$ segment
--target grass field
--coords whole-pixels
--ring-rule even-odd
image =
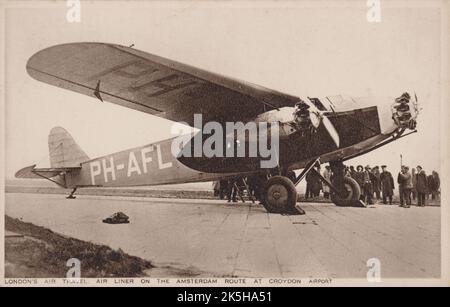
[[[147,275],[143,272],[153,267],[150,262],[127,254],[120,249],[115,250],[103,245],[99,245],[63,236],[48,229],[5,216],[5,229],[16,234],[16,237],[5,237],[5,278],[19,278],[34,277],[43,278],[47,277],[64,278],[69,268],[66,265],[69,258],[78,258],[81,263],[81,277],[137,277]]]

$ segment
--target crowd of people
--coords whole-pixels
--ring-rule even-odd
[[[409,207],[413,200],[417,200],[417,206],[426,206],[426,200],[430,198],[433,200],[439,198],[440,181],[438,173],[434,170],[428,177],[424,170],[420,165],[410,171],[408,166],[403,165],[397,177],[398,193],[400,200],[400,206],[405,207]],[[386,165],[378,166],[372,168],[368,165],[364,167],[361,164],[356,167],[352,166],[346,167],[346,175],[354,179],[359,185],[361,192],[361,200],[368,204],[373,204],[375,200],[381,200],[385,204],[392,204],[395,187],[394,178],[388,170]],[[329,198],[330,194],[330,189],[327,185],[323,184],[316,172],[310,172],[306,177],[306,184],[307,182],[305,197],[306,199],[319,196],[322,189],[324,198]],[[332,175],[330,167],[326,166],[322,174],[324,178],[330,181]],[[320,166],[316,166],[316,171],[320,172]]]
[[[220,199],[226,199],[230,202],[237,202],[237,196],[243,201],[244,193],[251,200],[259,200],[261,191],[260,186],[261,188],[264,184],[262,180],[266,178],[261,178],[256,176],[248,177],[242,177],[240,176],[221,180],[214,183],[214,190],[215,196],[219,196]],[[257,181],[260,179],[261,183]]]
[[[354,179],[358,184],[361,191],[361,200],[367,204],[374,204],[375,201],[382,201],[383,203],[392,205],[395,187],[398,183],[398,193],[400,202],[400,206],[407,208],[417,199],[417,206],[425,206],[428,199],[434,200],[439,198],[440,190],[440,181],[438,173],[434,171],[428,176],[425,171],[420,165],[410,170],[408,166],[402,166],[397,178],[396,184],[393,176],[388,170],[386,165],[370,167],[368,164],[367,166],[357,165],[356,170],[354,166],[346,166],[346,175]],[[214,187],[215,195],[230,202],[237,202],[239,197],[242,201],[245,197],[255,201],[261,199],[262,191],[267,176],[250,176],[248,177],[237,177],[221,180],[214,183]],[[331,191],[329,186],[323,183],[318,173],[330,183],[332,180],[332,172],[330,166],[326,165],[322,173],[320,164],[315,166],[316,172],[311,171],[305,176],[306,185],[305,199],[319,197],[322,190],[324,198],[329,199]],[[294,182],[296,177],[295,172],[289,172],[288,177]]]

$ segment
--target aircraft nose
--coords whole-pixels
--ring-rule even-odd
[[[381,130],[382,134],[390,134],[399,129],[408,129],[415,130],[417,123],[416,119],[418,114],[417,101],[417,97],[411,99],[410,95],[406,92],[399,97],[395,98],[390,97],[382,98],[378,98],[377,104]]]
[[[392,133],[398,129],[398,127],[393,117],[393,111],[392,106],[394,102],[394,99],[390,97],[384,97],[382,98],[377,98],[377,101],[375,102],[377,106],[379,119],[380,123],[380,127],[381,133],[386,135]]]
[[[392,107],[393,109],[393,118],[397,125],[401,128],[408,128],[412,130],[416,128],[417,123],[416,121],[418,110],[418,106],[417,97],[414,93],[414,100],[412,100],[410,94],[406,92],[399,97],[395,99],[395,102]]]

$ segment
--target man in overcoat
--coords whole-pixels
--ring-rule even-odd
[[[380,175],[381,186],[382,192],[383,203],[386,204],[388,199],[389,201],[389,205],[392,205],[393,190],[395,189],[393,177],[391,173],[387,170],[387,166],[386,165],[382,165],[382,171]]]
[[[420,165],[417,168],[416,180],[417,200],[418,200],[417,204],[422,207],[425,206],[425,197],[428,192],[428,186],[427,177],[425,172]]]

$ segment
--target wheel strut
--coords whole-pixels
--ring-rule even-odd
[[[317,163],[321,164],[320,163],[320,157],[316,157],[318,158],[312,160],[308,163],[300,174],[296,179],[294,183],[295,186],[297,186],[306,176],[316,164]]]

